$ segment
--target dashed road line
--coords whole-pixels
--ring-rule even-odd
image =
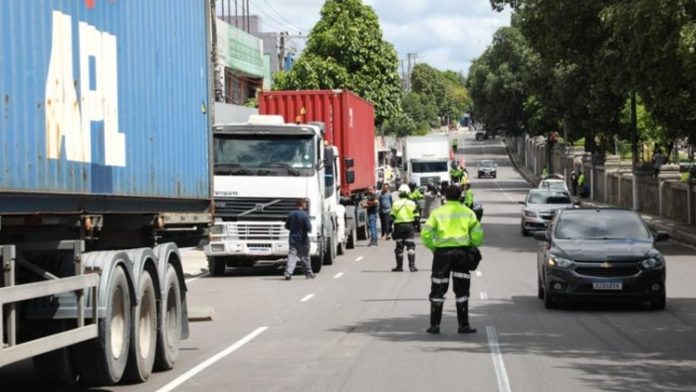
[[[356,258],[355,261],[358,262],[362,260],[363,258],[363,256],[360,256]]]
[[[480,299],[483,300],[487,300],[488,298],[487,293],[485,291],[481,291],[483,292],[480,292]]]
[[[173,390],[207,368],[240,348],[255,338],[268,329],[268,326],[263,326],[256,329],[252,332],[225,349],[217,354],[201,363],[175,379],[169,383],[157,390],[157,392],[169,392]]]
[[[511,389],[509,380],[505,366],[500,348],[497,331],[494,326],[486,326],[487,337],[496,375],[499,392],[511,392]]]
[[[334,279],[337,279],[344,275],[344,273],[342,272],[340,272],[333,276]]]
[[[475,271],[475,275],[476,277],[480,277],[482,276],[482,272],[480,271]]]
[[[205,272],[198,275],[197,275],[185,280],[186,285],[187,284],[196,280],[202,277],[210,275],[209,274],[209,272]]]
[[[310,299],[314,297],[315,294],[309,294],[307,295],[300,300],[300,302],[306,302],[310,300]]]

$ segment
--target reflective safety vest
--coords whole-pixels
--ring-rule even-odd
[[[585,177],[584,172],[582,175],[581,173],[578,179],[578,185],[582,187],[585,183]]]
[[[457,201],[448,201],[446,204],[432,211],[427,221],[421,231],[421,238],[425,246],[431,250],[438,248],[463,247],[477,247],[482,244],[484,237],[484,233],[479,222],[476,217],[475,213],[470,209]]]
[[[451,169],[449,174],[452,179],[459,179],[463,176],[463,172],[457,168],[452,168],[454,169]]]
[[[409,199],[414,201],[423,199],[424,198],[420,191],[417,189],[414,190],[414,191],[410,193],[409,198]]]
[[[470,189],[469,189],[465,191],[464,204],[465,205],[469,208],[472,208],[474,203],[474,195],[472,190]]]
[[[416,203],[409,199],[403,198],[396,201],[393,205],[391,211],[391,215],[394,220],[394,224],[405,223],[411,223],[416,221],[420,217],[416,210]]]

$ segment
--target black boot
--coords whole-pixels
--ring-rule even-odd
[[[430,313],[430,327],[426,331],[427,333],[434,334],[439,334],[440,330],[440,324],[442,316],[443,307],[443,303],[439,302],[431,302]]]
[[[402,272],[403,270],[403,254],[396,254],[396,267],[391,270],[394,272]]]
[[[418,270],[415,265],[415,252],[414,254],[410,254],[410,253],[406,256],[408,257],[409,265],[410,272],[417,272]]]
[[[459,325],[458,332],[459,334],[476,333],[476,329],[470,327],[468,319],[468,302],[456,303],[458,323]]]

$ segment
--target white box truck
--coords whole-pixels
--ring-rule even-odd
[[[451,181],[449,174],[450,167],[452,162],[449,156],[449,145],[447,135],[444,134],[440,135],[416,136],[407,136],[404,146],[404,153],[405,169],[407,173],[407,178],[409,183],[414,183],[418,186],[423,186],[432,183],[437,185],[444,181]]]

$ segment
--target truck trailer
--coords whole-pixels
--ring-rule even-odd
[[[0,277],[0,367],[32,357],[36,372],[57,383],[95,385],[146,381],[153,370],[171,369],[178,357],[180,340],[188,337],[186,290],[177,240],[187,237],[193,241],[204,236],[211,221],[212,199],[210,165],[211,125],[209,75],[210,3],[192,0],[46,1],[10,1],[3,3],[0,21],[6,39],[1,40],[0,101],[0,257],[4,269]]]
[[[285,220],[298,198],[306,198],[313,228],[310,234],[310,255],[314,272],[319,272],[323,265],[332,264],[336,255],[355,245],[356,239],[366,239],[366,214],[360,203],[362,194],[374,181],[374,145],[373,141],[374,113],[372,106],[352,93],[339,91],[262,92],[259,97],[261,115],[252,117],[247,124],[219,124],[214,127],[215,197],[215,224],[211,229],[211,240],[205,249],[211,273],[220,276],[227,266],[280,265],[285,263],[288,252],[288,232],[284,227]]]

